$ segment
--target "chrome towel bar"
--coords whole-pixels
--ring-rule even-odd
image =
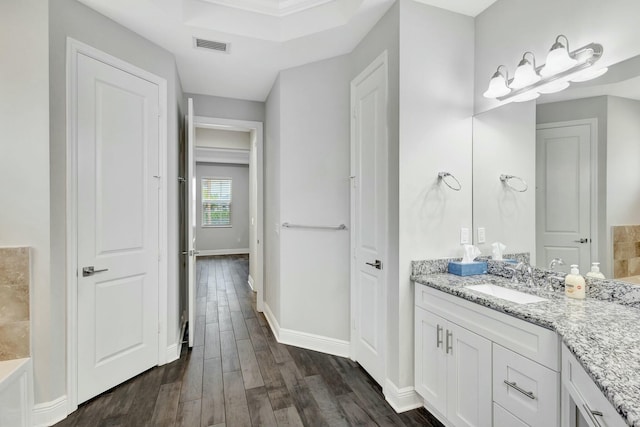
[[[336,230],[338,231],[347,229],[347,227],[344,223],[337,226],[308,225],[293,224],[286,222],[282,224],[282,228],[293,228],[306,229],[329,230]]]

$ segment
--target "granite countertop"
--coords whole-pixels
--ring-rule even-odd
[[[630,427],[640,427],[640,310],[633,306],[628,306],[615,302],[592,298],[577,300],[565,297],[564,293],[557,290],[545,290],[541,287],[529,287],[523,284],[512,284],[509,279],[492,274],[462,277],[445,273],[438,274],[420,274],[410,277],[416,283],[434,288],[555,331],[561,335],[563,341],[580,362],[596,384],[621,415]],[[547,298],[547,301],[530,304],[518,304],[467,289],[463,286],[480,283],[492,283]]]

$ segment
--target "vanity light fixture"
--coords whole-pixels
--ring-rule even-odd
[[[540,66],[536,66],[534,53],[528,51],[524,53],[516,69],[513,80],[508,78],[508,69],[503,65],[499,66],[491,79],[488,90],[484,93],[484,97],[496,99],[500,101],[509,100],[516,102],[522,102],[535,99],[542,94],[554,93],[566,89],[572,82],[581,82],[593,79],[602,75],[606,72],[607,68],[596,69],[591,67],[599,60],[603,53],[603,46],[594,42],[573,51],[569,51],[569,42],[566,36],[558,35],[547,56],[546,63]]]

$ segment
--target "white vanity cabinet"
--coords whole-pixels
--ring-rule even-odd
[[[454,426],[467,427],[488,427],[492,426],[491,405],[491,395],[486,391],[491,389],[491,342],[486,339],[435,314],[421,308],[416,308],[416,342],[421,344],[420,357],[416,359],[416,389],[434,409]]]
[[[424,398],[425,406],[448,426],[543,427],[559,426],[560,420],[560,352],[559,337],[555,332],[432,288],[416,283],[415,296],[415,391]]]
[[[562,349],[562,361],[563,405],[563,427],[627,427],[626,423],[598,388],[578,361],[568,348],[563,344]]]

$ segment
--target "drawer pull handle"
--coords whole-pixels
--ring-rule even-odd
[[[437,342],[437,347],[438,349],[443,342],[442,339],[442,335],[443,327],[439,325],[437,325],[437,334],[436,338]]]
[[[508,386],[523,394],[529,398],[531,399],[535,399],[535,396],[533,392],[529,391],[527,391],[518,386],[516,382],[510,382],[504,379],[504,383]]]
[[[448,355],[450,350],[451,350],[451,354],[453,354],[452,339],[453,333],[448,330],[446,332],[446,352]]]
[[[598,416],[603,417],[603,413],[601,411],[593,410],[585,403],[584,402],[583,406],[592,422],[594,424],[598,427],[602,427],[598,420],[595,416]]]

